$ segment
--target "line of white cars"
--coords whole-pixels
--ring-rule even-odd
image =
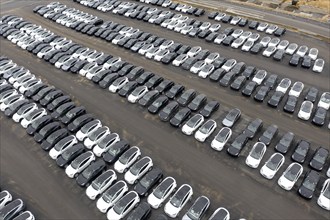
[[[35,216],[29,211],[25,211],[26,206],[22,200],[18,198],[18,199],[13,200],[13,197],[10,192],[6,190],[2,190],[1,192],[0,190],[0,218],[6,220],[35,220]]]

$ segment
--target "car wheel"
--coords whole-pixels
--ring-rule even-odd
[[[74,174],[74,178],[75,178],[79,175],[78,174],[79,173]]]
[[[147,170],[150,171],[151,171],[153,167],[151,167]]]

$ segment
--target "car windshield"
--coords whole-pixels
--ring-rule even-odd
[[[81,132],[85,134],[86,133],[91,130],[95,127],[96,127],[97,124],[93,124],[93,125],[84,126],[81,128]]]
[[[137,175],[139,172],[141,168],[140,166],[132,166],[130,170],[130,171],[133,175]]]
[[[192,127],[194,127],[197,122],[200,118],[201,117],[193,117],[187,122],[187,126]]]
[[[91,185],[92,185],[92,186],[95,190],[99,190],[101,187],[103,183],[103,180],[101,179],[95,179],[97,180],[93,181]]]
[[[74,160],[71,164],[72,168],[76,169],[77,167],[78,169],[79,164],[80,166],[81,160]]]
[[[134,96],[136,96],[140,94],[143,90],[143,88],[137,88],[139,89],[135,89],[131,94]]]
[[[256,148],[252,151],[250,156],[255,159],[260,159],[260,158],[262,155],[263,151],[263,147],[261,146],[256,146]]]
[[[163,99],[159,99],[161,100],[156,100],[153,104],[153,106],[157,108],[161,106],[163,102]]]
[[[323,94],[320,100],[321,101],[326,103],[330,103],[330,94],[325,94],[324,96]]]
[[[95,141],[99,136],[100,138],[100,135],[104,132],[100,132],[100,130],[95,130],[97,131],[93,132],[89,138],[90,140]]]
[[[82,172],[82,176],[83,176],[87,179],[89,179],[93,172],[93,169],[86,169]]]
[[[272,139],[273,133],[271,129],[267,129],[264,134],[263,136],[264,136],[270,139],[271,137]]]
[[[179,208],[181,204],[182,200],[178,198],[176,197],[178,196],[174,196],[170,201],[171,204],[175,207]]]
[[[311,105],[309,103],[305,103],[304,106],[303,104],[301,110],[304,112],[309,113],[311,109]]]
[[[297,175],[296,171],[293,170],[295,169],[289,169],[291,170],[287,170],[289,171],[285,173],[284,177],[290,181],[294,181]]]
[[[69,150],[67,150],[63,152],[62,155],[62,156],[64,160],[68,160],[69,158],[72,154],[73,153]]]
[[[319,154],[321,153],[317,153],[314,157],[313,159],[322,164],[325,162],[326,159],[327,158],[321,155]]]
[[[323,194],[327,199],[330,199],[330,187],[328,184],[328,188],[327,186]]]
[[[241,140],[237,139],[239,140],[236,139],[231,145],[232,147],[237,149],[241,149],[242,145],[242,144]]]
[[[191,217],[189,218],[195,220],[199,219],[201,213],[197,211],[192,208],[188,211],[188,214],[187,212],[188,217]]]
[[[173,106],[168,106],[164,108],[163,111],[165,114],[170,114],[173,108],[171,107]]]
[[[152,182],[152,179],[151,179],[146,176],[145,177],[141,179],[140,183],[143,187],[148,188]]]
[[[276,170],[277,165],[278,167],[278,163],[275,159],[274,161],[274,157],[266,163],[266,166],[270,169],[274,171],[275,170]]]
[[[211,123],[206,124],[208,125],[203,126],[200,128],[200,132],[204,134],[208,134],[209,130],[210,132]]]
[[[122,204],[117,203],[116,204],[113,208],[113,209],[117,214],[121,214],[124,210],[125,207],[123,206],[120,205]]]
[[[314,190],[316,186],[315,182],[312,182],[308,179],[304,181],[303,184],[304,187],[312,191]]]

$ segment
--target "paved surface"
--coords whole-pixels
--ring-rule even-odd
[[[195,197],[203,194],[209,196],[212,202],[208,216],[220,205],[228,208],[233,218],[244,217],[248,219],[329,219],[329,213],[318,207],[316,201],[321,187],[320,183],[312,201],[307,201],[299,197],[296,192],[302,178],[291,192],[285,192],[278,187],[276,181],[290,160],[288,159],[274,180],[270,181],[263,179],[257,170],[252,170],[244,165],[244,160],[255,140],[250,141],[239,159],[232,159],[224,152],[217,153],[211,150],[208,144],[200,144],[173,128],[169,124],[160,122],[157,116],[152,116],[138,106],[129,104],[121,98],[97,87],[82,77],[57,70],[51,65],[5,40],[0,40],[1,55],[6,55],[15,62],[28,68],[44,81],[61,89],[72,97],[77,104],[83,105],[113,131],[117,132],[121,137],[140,147],[145,155],[150,155],[158,166],[162,168],[166,174],[175,177],[179,184],[188,183],[193,186]],[[106,219],[95,209],[95,202],[91,202],[83,195],[84,191],[65,175],[32,139],[26,135],[24,130],[1,114],[0,129],[1,152],[0,156],[1,188],[7,188],[26,201],[29,209],[36,214],[37,219]],[[215,116],[219,124],[228,108],[239,107],[243,113],[242,119],[235,128],[235,134],[243,130],[247,123],[258,116],[267,124],[277,123],[282,133],[290,130],[298,136],[310,140],[315,148],[320,145],[330,147],[329,130],[316,128],[309,123],[305,123],[283,113],[255,103],[228,89],[224,89],[207,81],[199,79],[177,68],[152,62],[100,40],[80,34],[33,14],[31,10],[36,3],[32,1],[20,3],[22,7],[13,10],[14,4],[4,5],[10,13],[19,15],[56,33],[89,47],[119,56],[135,65],[140,65],[145,68],[205,94],[211,99],[219,100],[222,105]],[[315,85],[325,90],[329,90],[329,76],[325,74],[317,75],[301,69],[292,69],[287,65],[261,61],[261,57],[246,56],[237,51],[221,47],[226,56],[240,59],[255,65],[262,65],[283,76],[289,73],[290,78],[300,78],[309,85]],[[103,18],[111,19],[124,24],[136,26],[143,30],[182,42],[187,42],[187,38],[145,23],[98,12],[67,1],[62,2]],[[199,44],[214,51],[214,46],[197,39],[189,39],[189,44],[194,45]],[[274,143],[268,149],[263,162],[273,153]],[[311,41],[316,45],[323,44],[317,41]],[[322,183],[325,175],[322,171]],[[320,52],[325,53],[326,48]],[[189,207],[189,203],[183,212]]]
[[[321,24],[317,22],[307,20],[307,19],[297,17],[278,12],[276,10],[270,11],[272,10],[264,10],[257,8],[250,7],[245,5],[235,4],[234,2],[213,0],[208,1],[194,0],[189,0],[189,1],[210,7],[215,8],[219,7],[224,8],[229,12],[235,13],[239,14],[243,16],[254,17],[271,23],[282,24],[291,28],[306,32],[313,35],[319,35],[325,37],[329,39],[330,35],[329,28],[329,24]]]

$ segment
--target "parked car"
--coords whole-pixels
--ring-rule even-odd
[[[316,189],[316,187],[320,179],[320,174],[317,172],[313,170],[310,170],[305,176],[303,181],[300,186],[298,192],[300,195],[306,199],[312,199],[314,192]]]
[[[260,170],[261,175],[268,179],[273,179],[273,178],[277,172],[281,167],[283,164],[285,160],[284,156],[282,154],[278,153],[274,153],[265,163]]]
[[[325,164],[329,154],[329,151],[326,149],[322,147],[319,147],[315,152],[312,159],[311,160],[309,164],[312,168],[318,171],[321,171],[323,168]]]
[[[108,220],[117,219],[121,219],[125,217],[135,206],[137,206],[140,201],[140,199],[138,195],[135,191],[130,191],[117,201],[113,207],[109,210],[107,214],[107,218]]]
[[[184,220],[200,220],[205,214],[208,209],[210,204],[210,200],[205,196],[201,196],[197,198],[193,204],[182,218]]]
[[[299,163],[303,163],[304,162],[310,148],[310,143],[304,140],[301,140],[297,145],[294,152],[291,156],[292,160]]]
[[[145,174],[153,168],[153,162],[151,158],[146,156],[142,158],[134,164],[132,166],[125,174],[124,177],[126,182],[130,184],[134,184]]]
[[[267,128],[259,138],[259,141],[262,142],[268,146],[271,142],[273,138],[277,135],[278,131],[278,127],[275,125],[271,125],[267,127]]]
[[[296,163],[291,163],[287,168],[282,174],[280,178],[278,180],[278,185],[285,190],[289,191],[290,190],[291,190],[301,175],[303,171],[303,167],[300,164]]]
[[[196,131],[195,135],[195,139],[201,142],[203,142],[207,139],[206,138],[210,136],[216,128],[217,127],[217,123],[214,120],[210,119],[209,119]]]
[[[241,111],[237,108],[233,108],[235,109],[230,110],[224,119],[223,118],[222,124],[225,126],[230,128],[234,126],[233,125],[237,122],[241,115]]]
[[[163,204],[163,203],[171,194],[176,188],[177,186],[176,180],[172,177],[166,177],[153,191],[149,196],[148,195],[147,201],[151,206],[152,208],[157,209]]]
[[[257,168],[259,165],[266,151],[266,146],[265,144],[261,142],[257,142],[252,148],[249,153],[249,154],[246,159],[245,162],[249,167],[253,168]]]
[[[294,140],[294,134],[292,132],[289,132],[285,133],[276,145],[275,148],[275,150],[283,154],[287,153]]]
[[[157,168],[154,168],[149,172],[135,185],[134,189],[139,195],[140,196],[148,196],[148,192],[157,184],[162,181],[163,176],[163,172],[161,169]]]
[[[317,201],[317,203],[320,207],[324,208],[324,209],[329,211],[330,210],[330,206],[329,191],[330,191],[329,187],[330,183],[330,179],[328,179],[324,181],[319,197]]]
[[[165,205],[164,208],[165,213],[172,218],[176,218],[179,213],[188,201],[189,201],[193,194],[193,191],[191,186],[187,184],[183,184],[175,193]]]
[[[310,119],[313,108],[313,106],[314,106],[312,102],[308,101],[304,101],[302,104],[298,113],[298,118],[303,119],[301,120],[306,120],[306,121]]]
[[[237,157],[239,156],[242,150],[245,146],[248,140],[248,138],[245,134],[241,134],[237,136],[227,149],[227,153],[232,156]]]
[[[216,209],[209,219],[210,220],[215,220],[219,219],[228,220],[230,219],[230,214],[228,210],[222,207],[221,207],[217,209]]]

